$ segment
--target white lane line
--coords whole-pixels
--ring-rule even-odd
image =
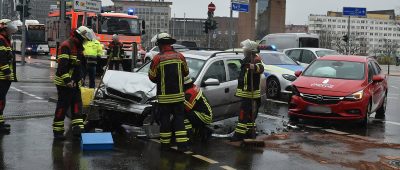
[[[215,164],[220,162],[211,159],[203,156],[201,155],[191,155],[194,157],[209,163],[211,164]]]
[[[39,100],[45,100],[43,98],[35,95],[22,90],[12,86],[10,88],[14,90],[24,94],[35,98]]]
[[[229,166],[225,165],[223,166],[219,166],[223,169],[228,170],[237,170]]]
[[[399,87],[393,86],[389,86],[393,88],[399,89]]]
[[[271,99],[265,99],[270,102],[284,104],[289,104],[286,102],[277,100]]]
[[[396,122],[388,121],[382,121],[389,124],[397,125],[400,126],[400,123]]]

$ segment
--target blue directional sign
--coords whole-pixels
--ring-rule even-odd
[[[232,4],[232,9],[233,11],[244,12],[249,12],[249,4],[233,3]]]
[[[354,16],[365,17],[367,13],[366,8],[362,8],[350,7],[343,7],[343,15],[346,16]]]

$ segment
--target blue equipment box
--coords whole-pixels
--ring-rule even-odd
[[[81,136],[82,136],[81,145],[82,150],[112,150],[114,142],[112,136],[110,132],[106,132],[108,133],[82,133]]]

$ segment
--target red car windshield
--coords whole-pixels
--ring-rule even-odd
[[[364,63],[359,62],[339,61],[322,60],[318,60],[314,62],[304,71],[303,76],[315,77],[328,78],[342,79],[355,80],[363,80],[365,76],[365,68]]]

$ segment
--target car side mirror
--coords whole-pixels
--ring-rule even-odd
[[[211,86],[216,86],[220,85],[220,83],[218,79],[217,79],[210,78],[208,79],[202,83],[202,87]]]
[[[298,77],[302,74],[302,71],[299,70],[295,72],[295,76]]]
[[[379,75],[374,75],[372,79],[374,83],[375,82],[382,82],[384,79],[384,77]]]

